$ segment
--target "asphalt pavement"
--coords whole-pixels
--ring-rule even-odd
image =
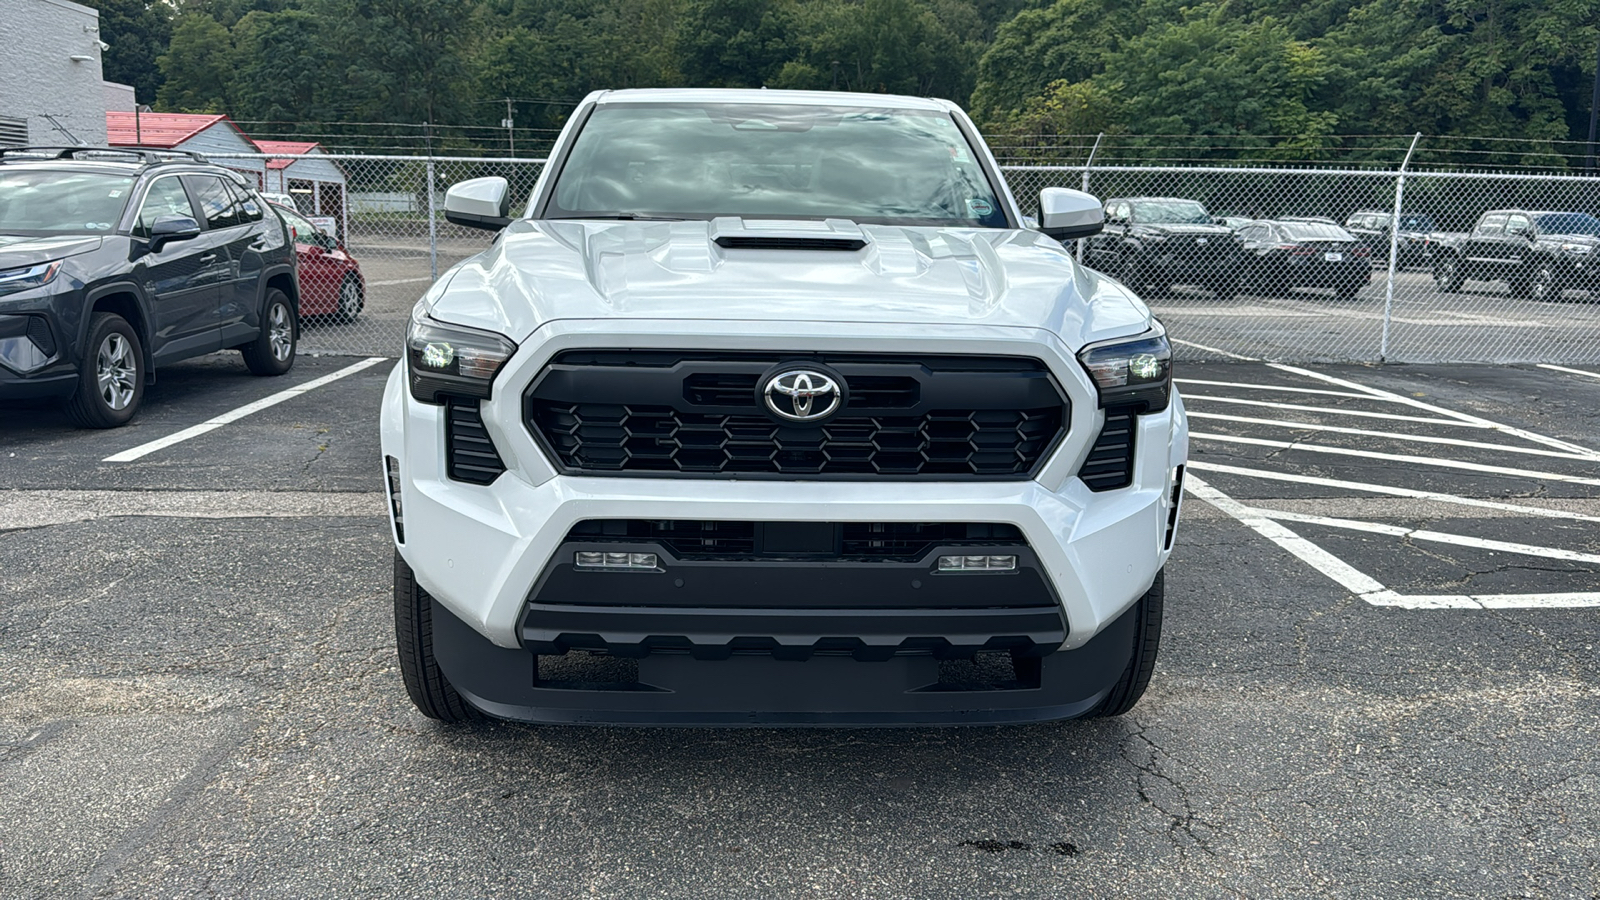
[[[375,425],[387,362],[360,368],[245,417],[122,463],[107,461],[287,389],[353,368],[359,357],[303,358],[284,379],[253,379],[233,353],[165,367],[133,426],[110,432],[79,432],[55,409],[0,406],[0,897],[1001,897],[1595,897],[1600,880],[1600,527],[1600,368],[1357,366],[1188,363],[1178,371],[1194,435],[1183,519],[1168,572],[1166,625],[1157,671],[1143,702],[1122,719],[1001,728],[676,730],[433,724],[405,697],[393,649],[388,538]]]

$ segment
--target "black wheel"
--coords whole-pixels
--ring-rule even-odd
[[[481,714],[466,702],[447,680],[433,656],[432,633],[432,598],[416,583],[413,571],[397,552],[394,557],[393,582],[396,641],[402,677],[410,699],[424,715],[444,722],[459,723],[481,719]]]
[[[100,312],[92,316],[86,346],[87,352],[80,366],[78,387],[66,403],[67,414],[79,427],[110,428],[122,426],[133,418],[142,400],[145,378],[145,366],[141,342],[136,332],[126,320],[112,313]]]
[[[1145,692],[1156,662],[1160,639],[1164,605],[1164,570],[1157,573],[1152,586],[1137,602],[1134,609],[1135,627],[1132,651],[1126,669],[1100,704],[1088,713],[1085,717],[1108,717],[1122,715],[1133,708]]]
[[[247,367],[254,375],[275,376],[287,373],[292,367],[295,359],[298,331],[295,312],[287,296],[280,290],[273,288],[267,291],[260,333],[256,340],[239,348]]]
[[[1538,264],[1534,272],[1526,284],[1526,295],[1529,299],[1540,302],[1546,302],[1559,300],[1564,290],[1556,274],[1554,266],[1546,261]]]
[[[1434,279],[1438,290],[1442,293],[1452,293],[1460,290],[1465,280],[1461,268],[1460,261],[1453,256],[1444,256],[1435,263],[1434,272]]]
[[[335,322],[343,324],[354,322],[360,314],[364,308],[364,293],[359,279],[353,275],[348,275],[341,283],[336,311],[333,317]]]

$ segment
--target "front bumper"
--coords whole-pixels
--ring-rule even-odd
[[[383,402],[382,454],[395,460],[405,534],[396,547],[436,603],[435,654],[453,686],[490,714],[533,721],[678,722],[996,722],[1076,716],[1092,707],[1122,672],[1130,643],[1119,631],[1130,608],[1150,586],[1169,556],[1178,471],[1188,453],[1182,401],[1137,419],[1133,485],[1095,493],[1075,476],[1103,419],[1082,371],[1048,359],[1059,381],[1076,383],[1070,433],[1032,480],[974,481],[703,479],[559,475],[523,427],[516,390],[482,403],[484,422],[508,468],[488,486],[448,478],[444,407],[415,402],[405,385],[404,362],[391,373]],[[751,571],[684,568],[673,574],[593,573],[594,584],[639,583],[638,602],[540,594],[558,563],[571,561],[569,533],[578,522],[600,519],[697,520],[732,522],[971,522],[1016,525],[1039,589],[1024,608],[973,618],[935,589],[911,586],[918,573],[857,566],[819,575],[804,585],[836,596],[829,609],[796,608],[803,593],[780,570],[769,592]],[[638,657],[639,683],[659,690],[574,690],[546,685],[541,660],[572,650]],[[940,686],[938,666],[980,650],[1011,653],[1027,676],[1016,690],[961,691]],[[897,593],[896,610],[873,610],[860,597]],[[736,639],[753,633],[774,645],[754,655]],[[511,374],[508,383],[523,383],[541,365],[536,357]],[[669,582],[680,580],[691,599],[671,606]],[[951,652],[907,653],[925,638]],[[676,647],[650,646],[649,637],[683,638]],[[751,594],[743,606],[726,599],[729,591]],[[972,606],[1007,606],[983,601],[978,589]],[[920,611],[905,597],[928,597]],[[826,639],[849,634],[848,646]]]
[[[0,400],[52,398],[63,398],[73,391],[77,383],[78,369],[66,353],[67,342],[57,319],[44,311],[0,313]]]

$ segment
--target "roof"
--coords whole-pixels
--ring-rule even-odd
[[[741,103],[767,105],[801,105],[844,106],[862,108],[915,109],[947,111],[953,108],[949,101],[898,95],[841,92],[751,89],[658,88],[654,89],[629,89],[598,92],[591,95],[599,104],[620,103]]]
[[[166,148],[174,148],[220,122],[225,122],[236,131],[240,130],[223,114],[139,113],[124,111],[107,111],[106,116],[108,143],[113,146],[144,146]]]
[[[315,142],[281,141],[270,140],[255,140],[252,142],[266,154],[304,155],[318,150],[319,144]],[[273,159],[267,161],[266,167],[273,170],[286,168],[298,160],[292,159]]]

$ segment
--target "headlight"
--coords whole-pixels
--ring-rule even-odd
[[[1080,352],[1078,358],[1096,384],[1101,407],[1128,404],[1144,404],[1144,412],[1157,412],[1165,409],[1169,402],[1171,390],[1171,347],[1163,327],[1158,322],[1155,328],[1135,338],[1123,338],[1091,345]]]
[[[16,292],[41,286],[51,281],[60,269],[62,262],[59,260],[25,267],[0,270],[0,294]]]
[[[516,350],[516,345],[505,337],[494,333],[440,322],[430,318],[428,304],[419,303],[413,311],[406,338],[406,350],[409,384],[412,395],[421,402],[440,403],[440,393],[487,400],[491,395],[492,382],[498,371]]]
[[[1590,254],[1593,250],[1592,245],[1581,243],[1563,243],[1560,249],[1564,252],[1579,255],[1585,255]]]

